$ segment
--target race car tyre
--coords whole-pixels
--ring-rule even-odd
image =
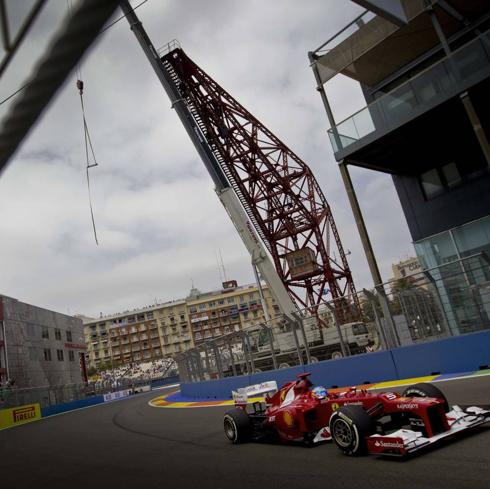
[[[249,417],[243,409],[236,408],[225,413],[224,420],[224,429],[226,437],[234,444],[242,443],[250,440],[251,436],[251,422]]]
[[[281,369],[285,368],[289,368],[290,367],[289,363],[285,362],[284,362],[280,364],[278,368]]]
[[[330,358],[333,359],[339,359],[343,357],[343,355],[341,351],[334,351],[333,353],[332,351]]]
[[[444,394],[437,387],[432,384],[428,383],[419,383],[405,389],[402,394],[403,397],[427,397],[436,398],[444,400],[444,409],[446,413],[450,410],[448,401]]]
[[[375,428],[374,423],[362,406],[354,405],[346,405],[341,407],[331,415],[329,424],[330,432],[333,440],[339,449],[346,455],[362,455],[367,451],[366,438],[373,433]]]

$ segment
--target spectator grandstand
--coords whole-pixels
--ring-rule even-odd
[[[156,359],[151,361],[119,366],[99,372],[98,375],[93,377],[90,382],[98,387],[114,387],[147,381],[173,376],[178,374],[176,362],[171,358]]]

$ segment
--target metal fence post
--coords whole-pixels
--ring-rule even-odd
[[[229,341],[225,342],[227,343],[232,369],[234,377],[235,376],[237,375],[237,372],[233,354],[232,347]]]
[[[251,369],[251,373],[254,373],[255,371],[255,365],[254,361],[253,354],[250,343],[250,339],[247,333],[245,336],[245,341],[247,345],[248,350],[250,354],[250,361]]]
[[[272,328],[264,325],[262,327],[267,331],[269,342],[271,353],[273,364],[274,369],[277,369],[278,367],[275,351],[274,341]]]
[[[337,315],[335,309],[335,307],[328,303],[326,303],[327,307],[329,308],[332,313],[333,317],[340,343],[342,354],[345,358],[346,357],[350,355],[350,350],[347,349],[345,344],[340,326],[338,322]]]
[[[302,318],[298,313],[295,317],[300,326],[301,332],[303,337],[304,345],[306,356],[306,363],[309,364],[311,363],[311,357],[308,342],[304,325]],[[318,320],[318,316],[317,319]],[[318,321],[317,322],[318,325]]]

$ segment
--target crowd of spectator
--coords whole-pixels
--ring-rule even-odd
[[[94,383],[101,386],[105,386],[110,385],[114,387],[127,384],[134,382],[149,381],[165,377],[170,377],[177,374],[177,363],[171,358],[164,358],[150,361],[119,366],[99,372]]]

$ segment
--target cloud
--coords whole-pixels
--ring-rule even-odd
[[[220,276],[216,260],[217,249],[222,251],[228,277],[243,283],[254,281],[249,257],[214,192],[212,182],[125,19],[99,37],[81,65],[86,115],[99,166],[90,170],[93,206],[100,245],[95,245],[89,211],[80,101],[72,74],[0,179],[0,292],[24,301],[64,312],[98,315],[186,296],[193,282],[201,291],[219,287]],[[310,165],[331,206],[345,249],[353,252],[348,257],[359,289],[371,283],[356,227],[326,133],[327,122],[308,62],[307,52],[316,47],[355,17],[360,7],[348,3],[339,10],[333,0],[265,2],[254,0],[163,2],[149,0],[137,12],[157,48],[177,37],[190,57]],[[390,263],[411,251],[410,240],[390,177],[353,168],[352,175],[385,279],[390,275]],[[50,1],[1,82],[6,94],[17,89],[45,48],[52,33],[61,22],[65,13],[58,3]],[[337,111],[349,115],[360,101],[343,86],[336,87]],[[0,107],[0,116],[4,114],[10,103]]]

